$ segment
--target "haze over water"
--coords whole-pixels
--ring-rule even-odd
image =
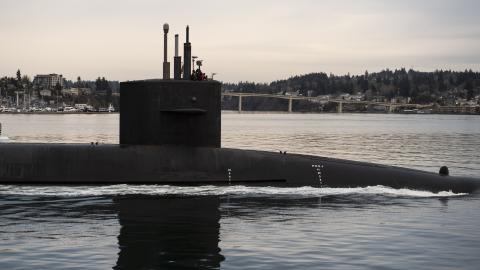
[[[0,269],[166,269],[170,268],[283,269],[477,269],[480,262],[479,195],[444,193],[436,194],[427,192],[376,187],[341,189],[248,187],[238,186],[215,187],[211,186],[188,187],[119,185],[98,187],[22,186],[0,185]],[[294,152],[388,164],[437,172],[440,166],[447,165],[452,175],[480,177],[480,120],[479,116],[352,114],[246,114],[224,113],[222,119],[222,147]],[[18,142],[33,142],[118,143],[118,114],[88,115],[2,115],[3,133]]]

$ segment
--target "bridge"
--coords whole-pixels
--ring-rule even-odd
[[[242,97],[252,97],[273,98],[284,99],[288,100],[288,111],[289,113],[293,112],[293,100],[304,100],[316,102],[326,102],[337,103],[337,113],[343,113],[343,104],[363,104],[369,106],[381,106],[385,107],[388,112],[394,112],[396,108],[400,107],[405,108],[416,109],[428,107],[430,105],[415,104],[395,103],[368,101],[349,100],[336,98],[332,98],[323,96],[316,97],[294,96],[287,95],[269,94],[254,93],[234,92],[226,92],[221,94],[223,95],[221,96],[238,97],[238,112],[242,112]]]

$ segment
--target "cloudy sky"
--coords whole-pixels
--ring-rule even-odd
[[[180,42],[184,43],[184,26],[190,24],[193,53],[203,59],[206,73],[217,72],[217,79],[228,82],[247,81],[267,82],[288,77],[292,75],[319,72],[339,74],[359,74],[367,70],[372,72],[387,68],[393,69],[402,67],[423,70],[448,69],[462,70],[467,69],[480,70],[480,1],[474,0],[284,0],[204,0],[198,1],[126,0],[0,0],[0,75],[13,76],[18,68],[30,76],[42,73],[60,73],[73,81],[78,75],[87,80],[102,76],[114,80],[129,80],[162,77],[163,23],[168,22],[170,26],[169,56],[173,56],[173,34],[180,33]]]

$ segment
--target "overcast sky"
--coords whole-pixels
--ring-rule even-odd
[[[190,24],[193,53],[204,60],[204,72],[218,72],[216,79],[229,82],[248,81],[266,82],[312,72],[322,72],[338,74],[360,74],[367,70],[371,72],[402,67],[423,70],[448,69],[462,70],[467,69],[480,70],[480,1],[474,0],[394,0],[243,0],[239,1],[219,0],[186,1],[135,0],[0,0],[0,75],[13,76],[19,67],[24,74],[60,73],[74,81],[78,75],[85,79],[94,79],[100,75],[113,80],[129,80],[162,77],[163,23],[170,23],[169,57],[173,56],[174,33],[180,33],[180,43],[184,42],[184,26]]]

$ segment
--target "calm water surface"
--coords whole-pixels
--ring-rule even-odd
[[[286,188],[230,186],[224,187],[204,186],[192,187],[116,185],[112,186],[14,186],[0,185],[0,269],[186,269],[190,268],[259,269],[478,269],[480,262],[480,196],[471,194],[433,193],[411,190],[396,190],[384,187],[339,189],[321,188]],[[332,114],[242,114],[224,113],[222,120],[222,146],[226,147],[303,153],[395,165],[437,172],[440,166],[447,165],[453,175],[480,177],[480,116]],[[118,115],[0,115],[4,135],[18,142],[37,142],[118,143]]]

